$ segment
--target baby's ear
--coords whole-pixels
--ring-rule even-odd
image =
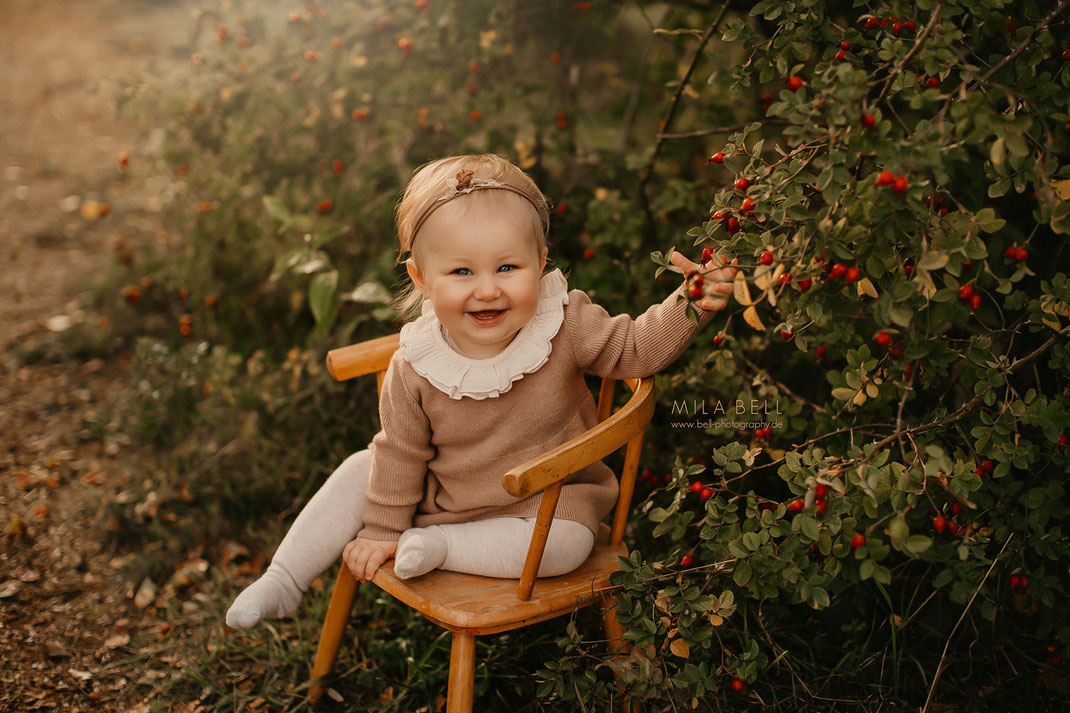
[[[411,280],[418,290],[422,293],[424,292],[424,278],[416,264],[413,258],[410,257],[405,261],[406,269]]]
[[[547,259],[548,253],[548,248],[544,246],[541,250],[539,262],[540,262],[540,267],[539,271],[540,273],[544,271]]]

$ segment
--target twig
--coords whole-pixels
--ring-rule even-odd
[[[970,599],[948,637],[930,687],[927,699],[920,713],[927,713],[937,683],[944,669],[944,664],[951,641],[984,584],[993,569],[1015,533],[1011,532],[1000,551],[995,558]]]
[[[984,83],[1017,57],[1029,46],[1036,35],[1047,28],[1051,21],[1070,5],[1070,0],[1062,0],[1059,5],[1048,14],[1013,51],[992,67],[978,80],[971,85],[967,86],[967,81],[963,81],[956,90],[953,90],[953,94],[963,94],[980,84]],[[935,120],[940,121],[950,106],[946,104],[937,115]]]
[[[637,67],[628,106],[622,122],[622,129],[620,142],[618,148],[618,153],[624,154],[627,148],[633,123],[638,109],[640,96],[642,92],[643,80],[650,62],[650,58],[658,40],[657,36],[653,32],[651,38]],[[663,26],[672,8],[666,8],[665,12],[655,26]],[[646,17],[640,2],[639,9]]]
[[[694,131],[690,132],[669,134],[665,133],[660,133],[656,134],[656,138],[660,140],[670,140],[696,138],[714,134],[729,133],[740,130],[748,126],[750,122],[747,123]],[[785,120],[767,119],[762,123],[769,124],[787,124]]]
[[[893,70],[887,78],[880,94],[874,104],[878,104],[883,100],[889,89],[896,75],[900,73],[907,62],[915,56],[920,50],[924,42],[936,24],[943,7],[943,2],[939,2],[933,11],[928,22],[916,39],[915,43],[911,50],[907,53]]]
[[[720,11],[710,24],[692,58],[691,64],[676,90],[665,118],[662,123],[662,132],[669,127],[680,99],[701,56],[703,51],[728,7],[730,3],[726,0]],[[654,164],[660,152],[663,141],[659,138],[656,143],[645,170],[641,173],[640,182],[640,193],[645,197],[645,187],[653,173]]]

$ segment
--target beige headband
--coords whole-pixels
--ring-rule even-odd
[[[439,197],[425,208],[417,220],[411,236],[409,250],[411,251],[418,231],[433,211],[460,196],[476,190],[497,189],[509,190],[523,197],[533,205],[541,218],[542,209],[527,192],[511,184],[493,179],[473,179],[474,172],[470,170],[461,170],[455,178],[448,181],[452,190]]]

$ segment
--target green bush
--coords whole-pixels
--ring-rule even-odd
[[[705,10],[688,3],[664,6],[664,17],[610,3],[397,3],[369,1],[298,12],[271,6],[202,10],[199,22],[216,34],[201,46],[185,87],[149,82],[129,87],[129,106],[168,131],[161,160],[132,161],[134,177],[181,172],[166,201],[180,235],[168,245],[139,246],[119,285],[148,273],[154,286],[134,305],[112,288],[113,323],[140,337],[139,376],[123,414],[140,435],[164,449],[165,472],[198,472],[211,527],[230,536],[308,495],[326,472],[371,435],[337,420],[359,397],[313,370],[326,349],[395,330],[386,297],[397,279],[391,210],[415,167],[450,153],[497,151],[517,160],[555,202],[550,256],[609,311],[634,313],[666,294],[679,277],[660,273],[670,247],[693,254],[710,245],[740,258],[735,302],[658,383],[658,408],[648,435],[630,558],[622,562],[620,618],[635,645],[627,659],[608,660],[595,619],[566,627],[554,654],[534,645],[504,678],[530,672],[512,706],[601,709],[621,702],[614,675],[651,710],[681,709],[924,706],[941,699],[982,711],[1066,704],[1063,652],[1068,643],[1066,507],[1070,291],[1065,255],[1070,209],[1070,67],[1065,4],[1050,2],[828,2],[787,0]],[[376,687],[442,682],[408,651],[381,652]],[[552,637],[550,629],[487,639],[488,658],[524,637]],[[300,682],[305,670],[296,662],[260,692],[284,698],[282,681]],[[296,472],[301,488],[275,488],[285,472]],[[426,631],[400,635],[413,646],[429,647]],[[312,622],[325,600],[312,596],[304,609]],[[360,683],[338,683],[361,703]],[[237,440],[232,459],[216,448]]]

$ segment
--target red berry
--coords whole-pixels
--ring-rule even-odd
[[[846,270],[845,275],[845,280],[848,285],[858,280],[860,273],[859,269],[855,265]]]
[[[789,329],[780,331],[780,336],[781,334],[782,339],[786,341],[791,340],[794,334],[793,328],[788,327]]]
[[[1064,450],[1070,441],[1065,434],[1060,434],[1057,439],[1058,448],[1061,450]]]
[[[793,76],[788,79],[787,86],[791,91],[795,91],[799,89],[803,86],[803,80],[798,76]]]
[[[972,473],[979,476],[983,477],[984,473],[983,469],[980,468],[980,467],[973,469]]]
[[[1050,663],[1053,665],[1057,665],[1061,664],[1062,658],[1060,655],[1057,654],[1050,657]]]
[[[767,104],[771,103],[773,98],[771,94],[767,93],[763,93],[760,98],[763,103]]]
[[[713,493],[712,489],[708,488],[703,488],[700,492],[700,498],[704,501],[711,497]]]
[[[974,294],[971,298],[970,305],[975,310],[979,308],[981,304],[981,296],[978,294]]]
[[[926,80],[926,86],[929,88],[937,88],[939,85],[939,81],[936,77],[931,77]]]
[[[899,194],[906,190],[908,186],[908,180],[903,176],[899,176],[894,179],[893,184],[893,189],[896,194]]]
[[[689,297],[693,300],[697,300],[702,298],[704,294],[703,290],[702,285],[696,282],[688,286],[687,291]]]
[[[865,536],[861,533],[855,533],[851,539],[850,544],[853,549],[857,549],[865,544],[866,540]]]
[[[753,198],[748,196],[742,200],[740,210],[745,213],[753,210],[754,202]]]
[[[892,25],[892,33],[897,36],[901,33],[903,27],[902,23],[898,22],[894,22]]]
[[[698,481],[694,481],[689,487],[689,490],[692,492],[698,493],[702,491],[704,487],[702,483]]]
[[[653,474],[650,470],[643,470],[640,474],[640,478],[645,481],[650,480]]]
[[[1065,49],[1062,54],[1061,57],[1063,61],[1070,61],[1070,49]]]
[[[887,170],[883,170],[878,175],[876,181],[876,185],[879,186],[891,185],[894,183],[895,177],[891,171]]]
[[[1015,258],[1019,261],[1024,261],[1028,258],[1028,253],[1027,249],[1022,247],[1018,247],[1015,251]]]
[[[786,508],[791,511],[795,512],[799,512],[803,509],[805,504],[803,499],[796,499],[787,504]]]
[[[583,255],[584,259],[590,259],[594,257],[595,251],[591,248],[587,248]]]
[[[774,258],[773,254],[768,251],[764,251],[760,256],[760,260],[761,264],[765,265],[769,265],[773,262]]]
[[[719,346],[722,344],[723,340],[723,336],[719,334],[714,336],[713,341],[715,346]]]
[[[750,184],[748,179],[744,177],[740,177],[735,183],[734,186],[736,190],[744,191],[748,188]]]
[[[1007,25],[1007,29],[1009,34],[1014,35],[1016,31],[1015,23],[1012,20],[1008,20]]]
[[[817,508],[818,515],[824,512],[826,508],[827,504],[824,499],[818,499],[814,501]]]
[[[882,346],[886,346],[890,343],[891,337],[889,333],[885,331],[880,331],[875,335],[875,340],[878,344]]]
[[[846,56],[846,52],[844,50],[840,50],[836,53],[835,58],[837,60],[844,60]]]
[[[680,565],[684,567],[688,567],[692,565],[694,561],[692,556],[686,555],[680,559]]]
[[[1009,585],[1011,589],[1017,589],[1020,585],[1020,576],[1011,576],[1009,580]]]
[[[937,533],[942,533],[946,526],[946,520],[942,515],[938,515],[932,519],[932,524]]]
[[[823,484],[817,484],[814,489],[815,497],[820,499],[824,498],[827,492],[827,486]]]
[[[709,157],[709,162],[718,164],[722,164],[725,158],[725,154],[722,152],[717,152]]]
[[[995,470],[992,461],[986,459],[982,462],[980,467],[987,473],[991,473]]]
[[[965,300],[969,300],[973,296],[974,292],[973,287],[969,284],[963,284],[959,289],[959,293],[960,299]]]
[[[739,693],[743,692],[745,686],[744,681],[738,678],[734,678],[731,683],[731,687],[733,691]]]
[[[915,23],[913,20],[909,20],[904,23],[904,28],[909,32],[913,33],[915,29]]]
[[[845,40],[840,43],[840,48],[843,50],[848,50],[852,47],[850,42]]]
[[[876,123],[875,117],[869,113],[865,113],[862,119],[863,126],[866,128],[872,128]]]
[[[835,263],[832,267],[829,275],[831,279],[836,279],[843,276],[847,271],[846,266],[842,263]]]
[[[818,359],[822,358],[825,354],[827,350],[825,346],[819,346],[816,350],[816,356]]]
[[[811,287],[812,283],[812,278],[806,278],[797,281],[797,285],[801,291],[807,291]]]
[[[1023,590],[1027,589],[1029,581],[1028,576],[1022,575],[1020,578],[1020,586]]]
[[[953,521],[948,521],[947,525],[949,532],[952,536],[957,536],[959,531],[959,525]]]
[[[1011,246],[1006,248],[1002,256],[1006,259],[1012,259],[1015,257],[1017,248],[1015,246]]]
[[[961,513],[962,507],[960,503],[957,502],[952,505],[952,512],[957,515]]]
[[[326,213],[330,212],[333,208],[333,202],[329,199],[318,202],[315,209],[320,213]]]
[[[791,273],[783,273],[778,279],[779,285],[783,285],[787,284],[791,282],[793,278]]]
[[[739,223],[738,219],[734,216],[728,218],[726,222],[727,231],[728,231],[730,235],[735,234],[739,229]]]
[[[713,255],[713,248],[708,246],[703,248],[701,259],[703,263],[707,263],[712,259]]]
[[[340,159],[336,159],[332,161],[332,169],[335,174],[340,175],[344,172],[344,164]]]
[[[902,357],[903,349],[902,343],[898,340],[894,340],[888,347],[888,354],[894,358],[899,358],[901,355]]]

